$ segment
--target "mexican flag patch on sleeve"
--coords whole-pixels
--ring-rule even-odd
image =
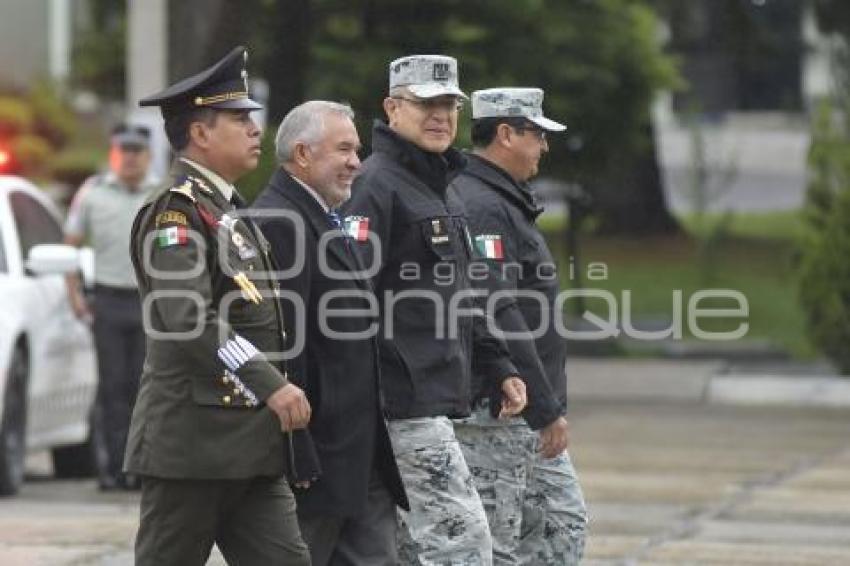
[[[347,235],[357,241],[365,241],[368,239],[369,225],[369,217],[353,216],[349,216],[345,218],[344,228]]]
[[[475,246],[479,254],[485,258],[489,259],[504,260],[503,245],[501,235],[477,235],[475,238]]]
[[[163,248],[175,245],[185,245],[188,241],[188,227],[181,225],[158,229],[156,232],[156,242],[159,248]]]

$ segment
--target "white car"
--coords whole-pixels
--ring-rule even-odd
[[[23,482],[25,453],[32,450],[51,449],[57,476],[74,477],[92,473],[93,467],[89,419],[97,382],[96,358],[90,329],[73,315],[67,295],[63,276],[57,269],[51,274],[35,274],[27,261],[36,245],[61,243],[63,234],[57,209],[46,195],[28,181],[15,176],[0,176],[0,417],[0,495],[14,494]]]

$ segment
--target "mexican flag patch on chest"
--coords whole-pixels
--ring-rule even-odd
[[[188,230],[186,226],[173,226],[157,230],[156,237],[156,242],[159,248],[163,248],[175,245],[185,245],[188,241]]]
[[[369,225],[369,217],[353,216],[349,216],[345,218],[344,226],[346,234],[357,241],[365,241],[368,239]]]
[[[500,235],[479,235],[475,237],[475,246],[478,252],[484,257],[488,259],[493,259],[500,260],[504,259],[502,239]]]

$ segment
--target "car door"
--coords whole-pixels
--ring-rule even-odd
[[[84,440],[87,429],[87,417],[96,381],[91,332],[73,314],[67,297],[64,277],[60,275],[35,276],[22,269],[20,291],[22,305],[26,305],[27,331],[30,346],[29,409],[27,432],[29,448],[63,442]],[[34,245],[62,242],[63,235],[58,221],[38,199],[24,191],[11,191],[9,201],[17,232],[21,258],[26,258]]]

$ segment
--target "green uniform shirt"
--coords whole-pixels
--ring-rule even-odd
[[[71,205],[65,225],[65,234],[85,239],[93,249],[95,258],[95,284],[131,289],[137,286],[128,252],[130,241],[130,227],[137,212],[156,185],[155,179],[147,179],[136,189],[131,189],[121,183],[114,173],[107,173],[89,178],[78,191]]]

